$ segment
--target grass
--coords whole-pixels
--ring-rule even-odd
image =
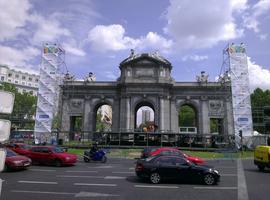
[[[253,158],[253,151],[244,151],[243,154],[240,152],[235,153],[219,152],[214,152],[194,151],[182,151],[189,155],[198,157],[206,159],[225,158]],[[140,157],[140,154],[142,149],[110,149],[109,152],[108,157],[125,158],[136,158]],[[68,151],[69,153],[73,153],[79,155],[83,155],[84,149],[77,149],[69,148]]]

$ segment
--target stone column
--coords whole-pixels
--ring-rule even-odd
[[[227,131],[225,128],[224,133],[229,135],[233,135],[235,134],[234,131],[234,122],[233,117],[232,100],[229,98],[228,98],[223,102],[225,103],[224,108],[224,120],[227,120],[223,122],[225,123],[223,124],[227,124]]]
[[[69,132],[70,130],[70,117],[68,111],[69,113],[69,99],[67,98],[63,98],[62,107],[61,125],[61,131],[64,132]]]
[[[88,136],[92,131],[90,126],[92,125],[91,119],[92,117],[90,116],[91,110],[91,97],[89,96],[85,96],[84,106],[83,115],[83,130],[81,130],[85,133],[84,134],[83,138],[88,138]]]
[[[164,127],[165,129],[164,124],[164,101],[163,96],[161,96],[159,97],[160,105],[160,126],[159,130],[162,131],[164,131]]]
[[[130,113],[131,109],[130,102],[130,97],[127,96],[126,99],[126,128],[128,132],[131,127],[130,124],[130,119],[131,111]]]
[[[201,128],[202,132],[200,133],[205,134],[209,134],[210,132],[210,121],[208,113],[209,115],[209,109],[207,97],[203,97],[201,100],[201,120],[202,124],[201,122],[202,130]]]
[[[171,122],[171,129],[174,133],[178,133],[178,111],[176,105],[175,98],[173,98],[175,97],[171,98],[170,105],[171,105],[170,110],[171,108],[171,113],[169,114],[171,114],[170,118]]]

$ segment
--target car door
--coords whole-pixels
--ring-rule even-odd
[[[175,163],[177,171],[176,176],[178,180],[186,182],[191,182],[193,181],[195,176],[196,176],[196,170],[195,172],[192,168],[192,164],[186,159],[181,157],[175,157]]]
[[[168,179],[174,179],[176,175],[177,171],[177,169],[174,160],[172,156],[160,156],[156,161],[157,166],[158,164],[158,171],[163,178]]]
[[[43,147],[42,150],[41,154],[43,155],[41,155],[42,159],[42,163],[46,164],[50,164],[53,163],[53,158],[51,149],[47,147]]]

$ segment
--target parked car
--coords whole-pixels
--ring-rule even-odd
[[[13,151],[7,148],[6,149],[6,155],[4,171],[17,170],[23,169],[27,169],[31,164],[31,159],[27,157],[20,155],[19,155]]]
[[[155,148],[147,147],[142,151],[141,156],[141,158],[145,158],[158,155],[178,155],[188,159],[190,161],[196,164],[200,164],[200,165],[205,163],[206,162],[202,159],[198,157],[191,156],[187,154],[184,153],[177,148],[169,147],[163,147]]]
[[[157,184],[161,182],[162,180],[175,179],[179,181],[190,182],[199,182],[203,183],[207,185],[212,185],[217,184],[220,180],[220,176],[218,171],[210,167],[201,165],[197,165],[191,162],[187,159],[181,156],[173,155],[157,155],[159,156],[150,157],[145,159],[141,159],[137,160],[135,171],[137,176],[144,179],[149,179],[151,183]]]
[[[28,150],[32,147],[31,146],[24,143],[11,143],[6,146],[6,147],[17,153],[21,155],[25,155],[30,151]]]
[[[254,153],[254,164],[258,167],[260,171],[263,171],[265,168],[266,167],[270,168],[270,146],[262,146],[260,145],[256,147]]]
[[[77,161],[77,157],[75,154],[71,154],[64,151],[62,148],[54,146],[35,146],[31,147],[27,156],[33,160],[31,161],[35,164],[54,165],[59,167],[65,165],[72,165],[76,163]]]

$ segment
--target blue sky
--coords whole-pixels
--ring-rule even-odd
[[[0,0],[0,63],[29,71],[38,71],[41,60],[41,53],[42,43],[47,42],[60,43],[66,51],[66,64],[69,71],[75,75],[77,79],[83,79],[90,71],[95,73],[98,81],[116,80],[119,75],[119,63],[129,55],[130,49],[135,49],[135,53],[152,52],[157,51],[171,62],[173,66],[172,75],[176,81],[194,81],[196,76],[203,70],[209,74],[210,80],[214,80],[219,73],[222,65],[222,50],[227,44],[244,42],[247,48],[251,88],[260,87],[264,89],[270,89],[270,0],[203,0],[135,0],[36,0]]]

